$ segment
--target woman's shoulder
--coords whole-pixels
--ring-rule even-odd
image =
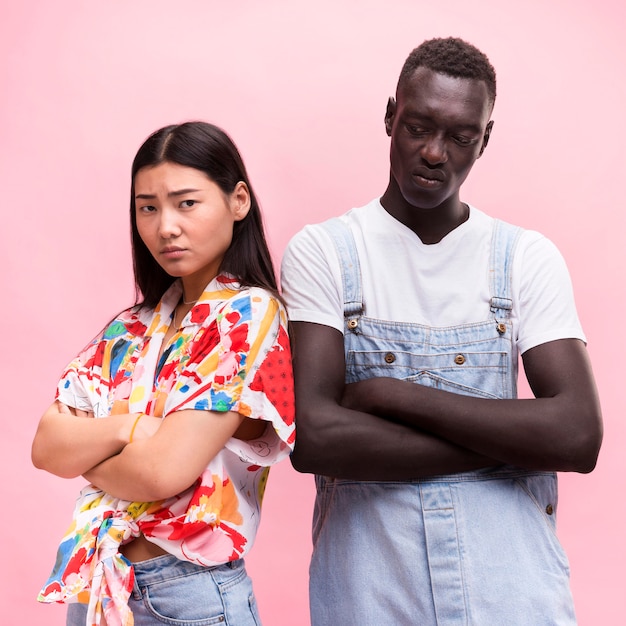
[[[282,309],[282,304],[278,295],[267,289],[262,287],[252,286],[246,286],[241,288],[228,299],[224,303],[224,308],[233,310],[246,311],[252,316],[260,314],[264,314],[269,310],[276,312]]]
[[[118,313],[105,327],[102,334],[103,339],[108,340],[116,338],[122,335],[143,336],[146,334],[153,315],[153,311],[139,305],[135,305]]]
[[[215,314],[216,321],[222,333],[242,332],[245,327],[247,333],[268,333],[272,327],[280,326],[287,327],[287,315],[279,296],[268,289],[256,286],[243,286],[222,302]]]

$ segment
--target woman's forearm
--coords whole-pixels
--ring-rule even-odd
[[[146,502],[166,499],[181,493],[192,485],[240,427],[244,417],[234,412],[184,410],[167,415],[154,435],[138,441],[133,436],[133,443],[124,447],[122,452],[107,459],[83,473],[85,478],[104,491],[114,496],[125,500]],[[142,417],[139,424],[146,420],[157,419]]]
[[[32,446],[32,459],[34,466],[64,478],[77,477],[106,459],[119,453],[129,441],[130,432],[136,416],[132,414],[113,415],[103,419],[94,419],[60,411],[59,403],[54,403],[41,418]]]

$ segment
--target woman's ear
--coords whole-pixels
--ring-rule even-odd
[[[240,221],[244,219],[250,210],[251,204],[250,193],[247,184],[240,180],[236,185],[230,197],[230,203],[235,221]]]

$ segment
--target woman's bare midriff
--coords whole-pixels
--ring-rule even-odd
[[[143,535],[140,535],[132,541],[121,546],[120,551],[124,556],[132,562],[140,562],[160,556],[168,554],[169,553],[146,539]]]

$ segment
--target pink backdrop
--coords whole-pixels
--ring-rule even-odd
[[[80,481],[64,481],[31,468],[30,443],[38,418],[51,399],[59,370],[113,313],[131,303],[132,289],[127,220],[130,161],[148,133],[165,124],[199,118],[217,123],[229,131],[241,149],[262,202],[276,262],[290,237],[304,225],[362,204],[383,191],[388,173],[388,141],[383,128],[383,112],[404,58],[424,37],[458,35],[475,43],[491,57],[499,76],[493,140],[465,187],[464,198],[495,215],[544,232],[556,242],[568,260],[602,398],[606,425],[605,441],[597,469],[591,476],[563,475],[559,519],[560,535],[571,559],[573,588],[581,625],[623,624],[624,502],[623,337],[620,318],[625,304],[623,279],[625,216],[623,192],[626,96],[623,4],[617,0],[528,0],[520,4],[485,0],[443,0],[438,3],[318,0],[314,3],[278,1],[224,3],[199,0],[24,1],[4,4],[0,12],[0,191],[3,205],[1,258],[3,349],[2,397],[5,402],[0,450],[4,512],[0,517],[0,622],[9,625],[62,625],[64,609],[35,603],[35,595],[50,569]],[[306,626],[312,478],[296,474],[287,462],[273,471],[266,498],[264,524],[249,563],[266,626]]]

